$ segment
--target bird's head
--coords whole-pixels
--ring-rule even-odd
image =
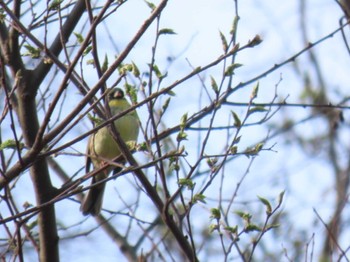
[[[110,88],[108,95],[108,100],[110,101],[115,99],[119,100],[117,99],[123,99],[124,97],[124,91],[120,88]]]

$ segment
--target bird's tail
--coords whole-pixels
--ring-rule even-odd
[[[103,195],[105,187],[105,183],[102,183],[102,184],[95,186],[90,189],[82,202],[80,209],[85,216],[90,214],[94,216],[95,216],[99,215],[101,210],[102,206]]]

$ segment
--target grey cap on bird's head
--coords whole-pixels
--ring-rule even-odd
[[[109,100],[114,99],[120,99],[124,98],[124,92],[121,88],[115,87],[117,88],[109,88],[108,91],[108,98]]]

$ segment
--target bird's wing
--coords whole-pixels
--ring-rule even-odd
[[[90,169],[92,161],[90,155],[91,157],[91,145],[94,134],[93,134],[91,135],[90,135],[87,146],[86,153],[86,162],[85,169],[86,173],[89,173],[90,171]]]

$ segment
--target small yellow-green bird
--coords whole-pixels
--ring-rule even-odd
[[[121,155],[120,149],[111,134],[108,126],[105,126],[89,137],[87,152],[87,158],[86,169],[88,173],[91,161],[95,169],[98,169],[113,159]],[[124,142],[135,141],[136,143],[139,131],[139,119],[136,111],[132,111],[122,117],[115,120],[114,125]],[[90,214],[94,216],[98,215],[101,210],[104,190],[105,188],[105,183],[102,183],[91,188],[84,199],[81,205],[81,210],[84,215]],[[124,92],[119,88],[108,89],[108,103],[112,116],[120,113],[131,107],[131,106],[124,96]],[[104,179],[105,179],[112,170],[118,172],[122,169],[111,166],[95,175],[92,180],[92,184]]]

